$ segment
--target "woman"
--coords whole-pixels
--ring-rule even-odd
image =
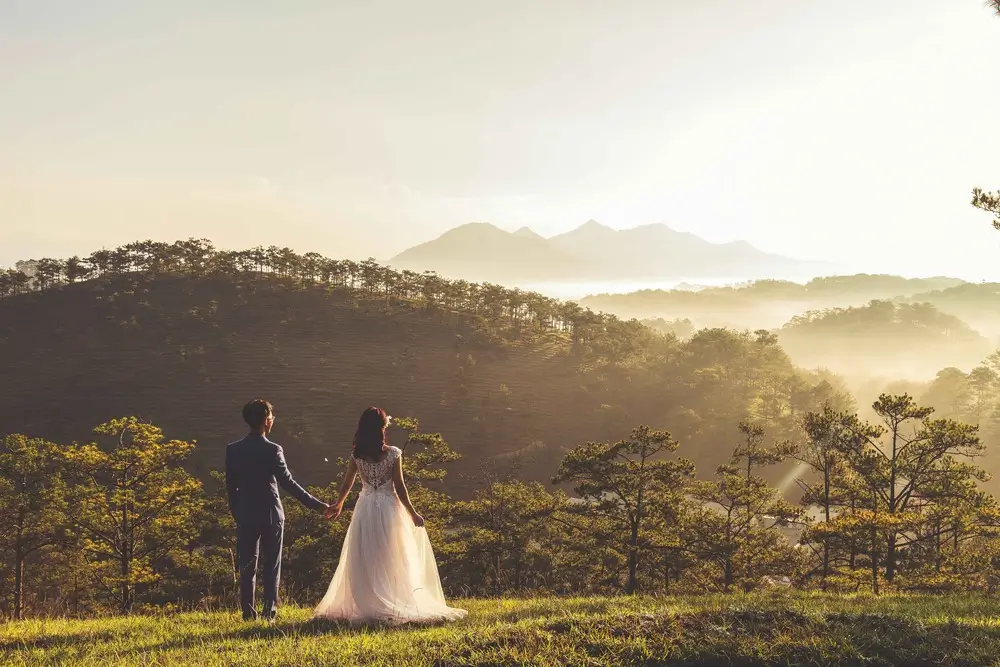
[[[354,440],[353,451],[336,503],[326,511],[327,518],[338,518],[358,475],[362,478],[362,487],[343,546],[339,563],[328,590],[313,614],[318,618],[356,622],[380,621],[399,622],[463,619],[467,611],[447,607],[429,538],[423,527],[424,521],[411,504],[403,478],[401,449],[387,445],[385,435],[390,419],[383,410],[371,406],[362,414]]]

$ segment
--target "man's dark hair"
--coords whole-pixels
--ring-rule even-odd
[[[271,403],[264,399],[254,399],[245,405],[242,411],[242,415],[244,420],[251,429],[258,430],[263,426],[268,416],[273,414],[273,407]]]

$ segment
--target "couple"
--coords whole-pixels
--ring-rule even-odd
[[[245,620],[255,620],[254,590],[259,550],[263,552],[264,618],[274,620],[276,613],[284,519],[278,484],[310,509],[325,510],[325,518],[338,518],[358,475],[363,484],[330,587],[313,614],[317,618],[355,622],[387,621],[392,622],[454,620],[465,617],[467,611],[447,607],[424,521],[411,504],[402,475],[402,450],[388,445],[385,435],[390,419],[382,409],[371,407],[362,414],[353,444],[353,452],[335,504],[330,506],[311,495],[291,477],[280,446],[267,439],[275,420],[272,404],[260,398],[245,405],[242,415],[251,432],[241,440],[228,445],[226,453],[226,482],[230,509],[237,524],[237,548],[241,609]]]

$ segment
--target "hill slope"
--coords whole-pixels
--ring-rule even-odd
[[[782,345],[796,362],[807,367],[824,366],[844,375],[857,376],[872,372],[896,379],[917,380],[931,377],[943,366],[975,367],[994,349],[989,341],[956,317],[941,312],[929,303],[899,304],[888,301],[873,301],[867,306],[810,311],[794,318],[781,328],[778,334]]]
[[[499,332],[494,315],[452,310],[437,302],[387,302],[380,292],[311,286],[272,276],[191,277],[134,275],[75,284],[0,300],[0,358],[11,393],[0,404],[0,432],[21,432],[58,441],[86,440],[92,427],[110,417],[133,414],[159,424],[169,436],[200,441],[193,463],[198,473],[221,467],[223,446],[243,433],[238,410],[248,398],[264,395],[276,403],[279,420],[273,437],[286,447],[292,467],[305,483],[324,484],[337,477],[336,458],[347,452],[359,413],[370,404],[382,405],[393,415],[419,417],[423,430],[439,431],[463,457],[455,471],[476,475],[490,459],[509,463],[522,454],[531,456],[526,476],[547,482],[567,450],[587,441],[622,438],[638,423],[669,429],[682,443],[681,452],[707,472],[726,459],[733,446],[738,421],[754,410],[776,438],[791,433],[802,410],[814,409],[834,390],[817,379],[798,373],[774,342],[726,331],[705,331],[684,342],[658,335],[636,323],[613,321],[579,311],[574,335],[537,328],[523,317],[525,294],[514,291],[479,304],[507,322]],[[793,396],[761,398],[762,388],[778,382],[802,388]],[[448,483],[455,496],[465,495],[476,483],[452,476]],[[544,314],[550,302],[528,302]]]
[[[324,484],[340,473],[333,462],[348,451],[358,416],[370,403],[386,407],[390,414],[419,416],[423,430],[442,431],[455,448],[465,454],[469,473],[489,456],[510,453],[543,438],[554,454],[593,433],[594,420],[584,414],[577,429],[557,418],[573,405],[596,407],[601,404],[572,379],[575,367],[550,349],[566,350],[566,340],[541,341],[534,349],[507,349],[481,341],[471,323],[459,316],[447,323],[407,309],[386,313],[333,292],[291,289],[276,280],[242,286],[227,280],[163,279],[138,283],[130,293],[97,282],[0,302],[0,355],[9,385],[17,388],[0,406],[0,431],[31,433],[58,441],[85,440],[91,428],[111,415],[135,414],[162,426],[169,436],[200,441],[195,462],[200,472],[221,467],[224,444],[243,435],[239,411],[247,399],[264,395],[274,402],[279,416],[273,437],[286,447],[291,465],[305,483]],[[567,429],[552,441],[557,432],[540,426],[552,417]]]

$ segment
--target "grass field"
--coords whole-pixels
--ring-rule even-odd
[[[446,626],[401,628],[373,627],[352,629],[310,621],[308,608],[284,608],[276,625],[243,622],[233,613],[196,613],[87,620],[32,620],[0,625],[0,652],[4,665],[206,665],[300,665],[760,665],[1000,665],[1000,602],[984,598],[883,597],[879,598],[789,595],[649,599],[599,598],[515,600],[469,600],[458,603],[471,611],[468,620]]]

